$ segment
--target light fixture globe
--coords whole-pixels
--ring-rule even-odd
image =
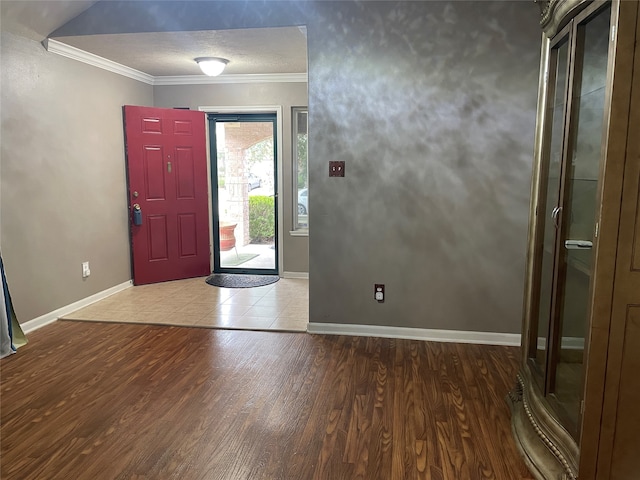
[[[199,57],[194,59],[200,67],[203,73],[209,76],[216,76],[220,75],[226,66],[230,62],[227,60],[222,58],[214,57]]]

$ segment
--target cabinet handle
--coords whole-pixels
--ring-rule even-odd
[[[553,220],[555,228],[559,228],[560,227],[559,222],[560,213],[562,209],[561,207],[557,206],[553,209],[551,216]]]
[[[584,240],[565,240],[565,248],[568,249],[591,249],[593,244],[592,245],[592,241]]]

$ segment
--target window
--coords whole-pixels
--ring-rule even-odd
[[[292,107],[292,136],[293,182],[294,186],[293,195],[294,199],[293,218],[293,224],[294,230],[299,230],[308,229],[309,224],[308,183],[308,111],[306,107]]]

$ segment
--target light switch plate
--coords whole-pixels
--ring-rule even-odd
[[[345,166],[345,162],[343,161],[329,161],[329,177],[344,177]]]

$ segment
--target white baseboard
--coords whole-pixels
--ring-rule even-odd
[[[521,334],[448,330],[425,329],[415,328],[346,324],[322,323],[315,323],[309,322],[307,331],[312,334],[320,334],[343,335],[376,337],[409,339],[429,341],[463,343],[499,345],[520,346]]]
[[[309,277],[309,273],[307,272],[283,272],[280,276],[281,278],[292,279],[308,279]]]
[[[63,307],[21,324],[21,327],[25,334],[42,327],[55,321],[59,318],[96,302],[132,286],[133,284],[131,280],[105,290]]]

